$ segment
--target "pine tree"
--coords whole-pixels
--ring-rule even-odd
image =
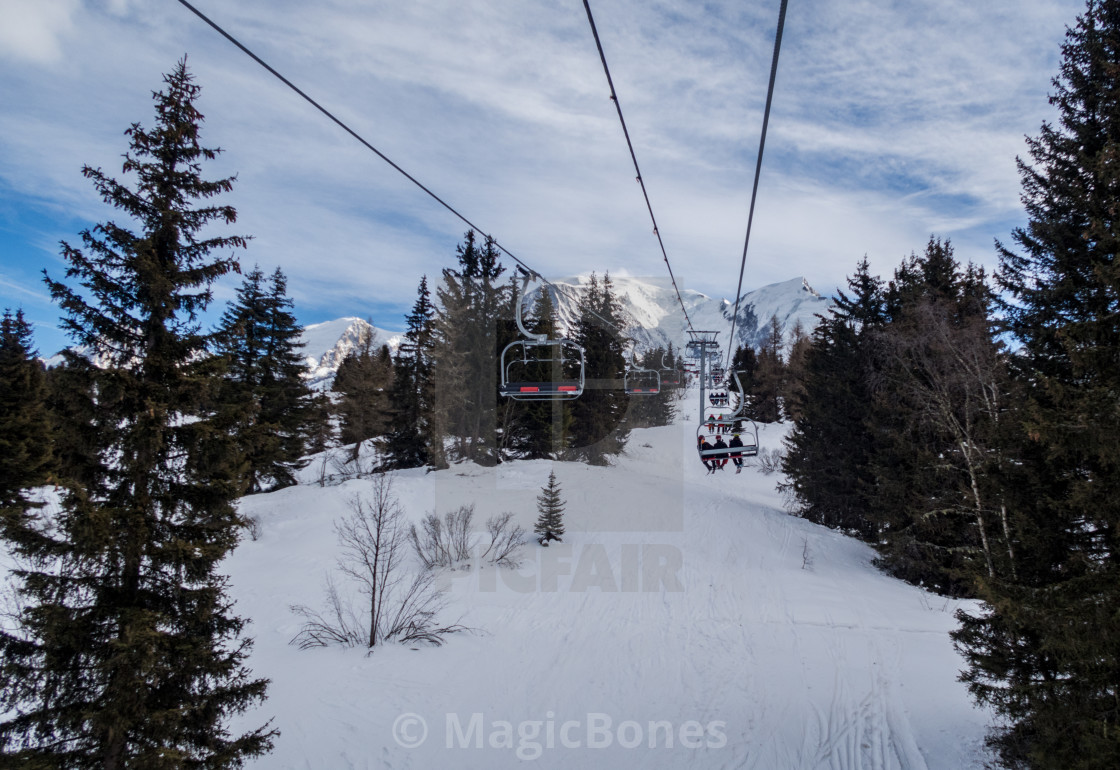
[[[78,344],[86,346],[104,366],[94,374],[96,452],[80,486],[72,485],[60,510],[47,521],[5,520],[4,535],[27,566],[14,572],[25,605],[16,622],[0,632],[0,659],[4,721],[0,726],[0,746],[18,766],[84,768],[233,767],[270,749],[273,733],[263,727],[232,737],[226,721],[264,698],[267,680],[253,679],[244,664],[250,642],[240,636],[245,622],[232,614],[224,577],[215,570],[237,543],[243,522],[233,504],[238,482],[230,467],[234,448],[224,427],[202,408],[221,361],[205,354],[210,339],[199,333],[197,318],[210,301],[212,283],[238,266],[233,256],[211,257],[211,252],[246,246],[244,237],[212,235],[213,222],[235,222],[235,210],[208,201],[231,188],[232,179],[206,181],[199,166],[218,152],[199,145],[198,89],[182,60],[164,80],[166,89],[155,94],[156,126],[150,130],[133,123],[123,169],[136,180],[131,189],[91,167],[83,170],[103,198],[137,223],[137,233],[110,221],[82,234],[84,250],[62,243],[63,255],[81,289],[47,278],[49,289],[66,313],[63,323]]]
[[[871,466],[875,439],[866,416],[871,399],[871,336],[885,321],[883,282],[871,275],[866,257],[847,281],[850,294],[840,291],[829,315],[815,328],[804,361],[803,390],[792,395],[797,416],[785,442],[786,452],[782,466],[789,482],[782,487],[792,495],[798,507],[798,515],[817,523],[857,534],[863,540],[877,542],[879,528],[868,515],[868,497],[876,481]]]
[[[873,335],[873,397],[866,416],[873,437],[872,469],[875,479],[874,492],[868,496],[869,516],[879,524],[883,565],[900,577],[952,595],[971,595],[975,574],[993,575],[1007,545],[996,512],[999,495],[989,488],[988,477],[999,451],[993,438],[1000,414],[1002,380],[1000,355],[991,333],[988,292],[983,273],[972,265],[962,271],[949,242],[931,238],[923,255],[913,255],[899,266],[884,296],[888,321]]]
[[[51,434],[46,406],[47,393],[44,372],[33,343],[31,327],[20,309],[13,315],[7,308],[0,322],[0,510],[23,503],[22,491],[45,483],[53,465]]]
[[[459,269],[443,269],[443,282],[437,289],[438,308],[435,323],[435,415],[440,433],[452,439],[450,448],[452,459],[464,459],[490,466],[499,461],[497,405],[500,316],[509,302],[507,286],[497,283],[505,269],[501,264],[496,246],[489,237],[480,247],[472,230],[468,231],[457,251]]]
[[[422,276],[416,301],[406,320],[405,342],[400,345],[394,363],[394,372],[390,400],[392,406],[386,450],[386,465],[390,468],[422,467],[429,464],[441,466],[442,440],[436,433],[434,421],[433,362],[434,339],[433,335],[434,309],[431,302],[426,276]]]
[[[771,423],[780,421],[782,417],[782,396],[785,390],[785,364],[783,359],[784,329],[777,316],[772,316],[768,325],[768,334],[757,354],[753,375],[749,382],[743,383],[749,394],[749,401],[745,413],[748,418],[761,422]]]
[[[1120,613],[1120,426],[1115,396],[1120,390],[1120,326],[1116,322],[1120,280],[1120,240],[1115,231],[1120,192],[1116,159],[1120,149],[1120,73],[1116,64],[1120,41],[1120,1],[1092,0],[1065,37],[1061,69],[1049,101],[1059,110],[1057,124],[1044,123],[1038,136],[1028,139],[1029,161],[1019,161],[1028,226],[1013,231],[1018,251],[1000,245],[999,284],[1008,297],[1002,311],[1018,344],[1012,363],[1025,402],[1010,415],[1018,422],[1022,442],[1006,486],[1020,568],[1015,578],[1000,574],[979,584],[988,611],[976,616],[961,612],[962,629],[954,636],[969,665],[964,677],[974,697],[995,709],[1009,724],[991,735],[1003,763],[1010,767],[1100,768],[1120,766],[1120,649]]]
[[[310,434],[318,431],[312,395],[302,378],[305,367],[299,355],[301,329],[291,311],[292,303],[286,292],[286,278],[278,267],[267,284],[258,266],[245,275],[236,299],[223,315],[219,330],[217,350],[227,358],[226,380],[221,397],[224,407],[234,411],[234,431],[245,463],[244,490],[251,493],[294,484],[293,470],[304,453]]]
[[[554,471],[550,471],[548,482],[543,488],[537,498],[537,506],[539,515],[534,527],[534,531],[541,545],[547,546],[550,540],[561,541],[564,533],[563,512],[566,504],[561,495],[561,490],[556,478]]]
[[[573,338],[585,350],[586,376],[590,383],[580,398],[573,401],[568,456],[595,465],[608,464],[608,458],[619,453],[624,449],[629,433],[624,421],[629,399],[622,387],[625,368],[624,348],[625,340],[620,336],[623,326],[620,303],[614,293],[609,275],[605,275],[601,283],[593,272],[587,287],[581,295]]]
[[[390,401],[394,371],[392,356],[387,345],[376,346],[373,332],[363,334],[359,344],[344,359],[337,370],[332,389],[341,395],[335,407],[340,423],[340,441],[353,445],[351,460],[359,458],[362,442],[387,435],[393,410]]]

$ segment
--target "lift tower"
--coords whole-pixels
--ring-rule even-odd
[[[718,345],[716,341],[717,331],[700,331],[689,329],[688,333],[692,339],[687,344],[687,348],[690,352],[698,354],[700,361],[700,404],[699,419],[702,424],[705,420],[706,402],[705,396],[709,377],[708,362],[709,356],[713,354],[718,355]]]

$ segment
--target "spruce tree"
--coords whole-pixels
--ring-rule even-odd
[[[873,396],[866,416],[873,440],[871,467],[876,482],[868,500],[869,516],[876,521],[882,534],[879,546],[884,566],[900,577],[952,595],[972,594],[975,574],[993,575],[1007,546],[996,512],[1000,496],[989,488],[988,477],[999,451],[993,433],[1000,417],[1001,365],[989,318],[989,294],[982,271],[970,265],[962,271],[949,242],[931,238],[922,255],[913,255],[899,266],[885,292],[886,323],[873,334],[872,371]]]
[[[0,322],[0,509],[20,505],[23,499],[22,491],[45,483],[53,467],[53,456],[50,425],[46,405],[47,394],[44,371],[34,346],[31,327],[20,309],[14,315],[6,308]]]
[[[438,299],[435,323],[435,413],[440,433],[452,439],[450,449],[452,459],[470,460],[486,466],[499,462],[498,401],[499,333],[503,311],[509,305],[508,287],[497,282],[506,269],[500,263],[497,247],[489,237],[480,247],[473,231],[468,231],[457,249],[459,269],[443,269],[443,280],[435,293]]]
[[[625,367],[622,310],[607,274],[601,282],[593,272],[587,286],[581,295],[573,338],[585,351],[586,373],[589,383],[581,397],[572,401],[572,417],[568,456],[595,465],[606,465],[611,457],[622,452],[630,435],[624,420],[630,398],[623,389]]]
[[[233,504],[238,481],[230,466],[234,448],[224,427],[204,407],[221,361],[206,354],[209,338],[199,332],[198,317],[211,300],[211,283],[238,267],[234,257],[210,255],[246,245],[244,237],[214,235],[213,224],[235,222],[235,210],[209,201],[232,187],[232,179],[203,180],[200,165],[218,153],[199,144],[198,88],[181,60],[157,94],[155,128],[132,124],[123,169],[135,181],[131,188],[90,167],[82,169],[105,201],[136,222],[136,232],[112,221],[82,233],[83,249],[62,244],[68,278],[77,279],[81,289],[47,277],[49,290],[65,311],[64,326],[103,366],[95,374],[94,452],[81,485],[72,484],[59,511],[47,519],[5,519],[4,535],[25,566],[14,571],[24,608],[0,634],[3,722],[0,726],[0,747],[17,766],[84,768],[233,767],[270,749],[272,733],[263,727],[231,736],[227,720],[263,699],[268,681],[252,678],[244,663],[250,641],[241,637],[244,621],[234,615],[218,565],[235,548],[243,522]]]
[[[352,444],[351,460],[359,458],[362,442],[385,436],[389,430],[392,411],[390,400],[394,370],[392,356],[387,345],[376,346],[375,335],[371,332],[363,335],[358,346],[345,357],[337,370],[332,389],[341,395],[335,407],[340,423],[340,439],[343,444]]]
[[[433,334],[434,309],[431,302],[426,276],[423,276],[418,287],[417,298],[410,313],[406,318],[405,342],[400,345],[395,359],[393,381],[390,395],[391,411],[386,450],[386,466],[392,468],[422,467],[429,464],[438,465],[443,453],[435,449],[442,439],[437,440],[434,421],[433,360],[434,339]]]
[[[753,375],[749,382],[743,382],[749,394],[749,401],[745,413],[748,418],[761,422],[770,423],[781,421],[782,417],[782,396],[785,390],[785,364],[783,358],[784,336],[784,327],[776,316],[772,316],[767,327],[768,333],[757,354]]]
[[[539,515],[534,527],[534,531],[541,545],[547,546],[550,540],[561,541],[564,533],[563,512],[566,504],[562,497],[560,487],[556,479],[554,471],[550,471],[548,482],[543,488],[537,498],[537,507]]]
[[[1014,231],[1017,250],[1000,245],[999,282],[1008,299],[1002,310],[1017,345],[1012,363],[1025,402],[1010,415],[1017,421],[1022,442],[1006,486],[1019,555],[1017,576],[999,575],[980,584],[987,611],[979,615],[959,614],[963,626],[955,637],[970,666],[963,676],[974,696],[1001,715],[1008,725],[993,732],[992,740],[1007,767],[1095,768],[1120,766],[1120,648],[1120,541],[1120,414],[1116,407],[1120,383],[1120,326],[1116,321],[1120,291],[1120,239],[1115,230],[1120,191],[1116,159],[1120,151],[1120,1],[1092,0],[1065,37],[1061,67],[1049,102],[1059,110],[1057,124],[1046,123],[1028,143],[1029,160],[1018,161],[1028,225]]]
[[[868,514],[868,496],[874,489],[875,480],[871,465],[875,437],[866,416],[872,395],[870,372],[872,333],[885,322],[883,282],[871,275],[866,257],[847,281],[848,293],[838,292],[836,304],[814,331],[804,359],[803,388],[792,395],[793,426],[785,442],[783,469],[788,481],[782,487],[796,502],[798,515],[823,525],[853,533],[872,543],[878,540],[878,527]]]
[[[244,491],[251,493],[294,484],[293,470],[304,453],[309,436],[318,429],[312,395],[302,378],[305,367],[299,355],[301,330],[291,310],[292,302],[286,292],[286,278],[278,267],[267,281],[256,265],[245,277],[235,299],[222,317],[217,348],[227,359],[226,381],[221,397],[224,407],[236,412],[234,427],[241,456],[245,462]]]

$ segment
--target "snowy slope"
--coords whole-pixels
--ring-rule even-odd
[[[242,509],[263,522],[260,540],[244,542],[227,564],[239,613],[252,619],[254,674],[272,679],[268,701],[236,726],[255,726],[271,718],[282,732],[273,754],[250,765],[254,768],[508,768],[530,760],[546,768],[867,768],[952,769],[979,766],[987,715],[973,707],[956,676],[962,665],[948,639],[959,604],[883,576],[871,565],[872,551],[861,543],[783,513],[772,477],[751,469],[708,477],[694,456],[695,423],[686,420],[674,426],[633,432],[627,455],[613,468],[544,461],[511,462],[492,469],[463,464],[441,472],[406,471],[396,475],[396,488],[411,520],[474,502],[477,524],[506,509],[531,530],[537,493],[554,469],[567,499],[565,543],[544,549],[532,543],[518,572],[476,567],[447,574],[447,619],[473,628],[440,648],[383,647],[368,657],[359,649],[301,651],[288,643],[300,626],[289,604],[321,604],[323,579],[338,554],[332,523],[370,482],[358,479],[332,488],[311,483],[242,500]],[[778,447],[782,426],[763,426],[762,447]],[[403,746],[423,734],[418,717],[426,727],[426,740],[416,748]],[[304,471],[309,481],[319,474],[315,464]]]

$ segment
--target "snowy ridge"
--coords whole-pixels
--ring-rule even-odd
[[[375,345],[387,344],[392,352],[396,350],[404,334],[380,329],[357,317],[348,317],[305,326],[300,339],[308,371],[305,376],[309,385],[315,388],[328,388],[342,361],[372,334]]]
[[[817,293],[804,278],[798,277],[747,292],[741,296],[736,333],[738,344],[758,348],[766,338],[770,319],[774,315],[784,325],[787,341],[798,321],[807,334],[820,322],[816,316],[826,314],[833,302]],[[672,344],[676,350],[688,341],[686,321],[670,282],[611,275],[611,281],[623,305],[623,314],[627,321],[625,332],[642,349]],[[681,296],[694,329],[720,331],[718,339],[725,352],[735,303],[726,299],[715,299],[696,291],[683,289]],[[577,276],[552,282],[568,290],[550,291],[563,325],[571,325],[576,317],[576,297],[589,280],[589,276]]]

